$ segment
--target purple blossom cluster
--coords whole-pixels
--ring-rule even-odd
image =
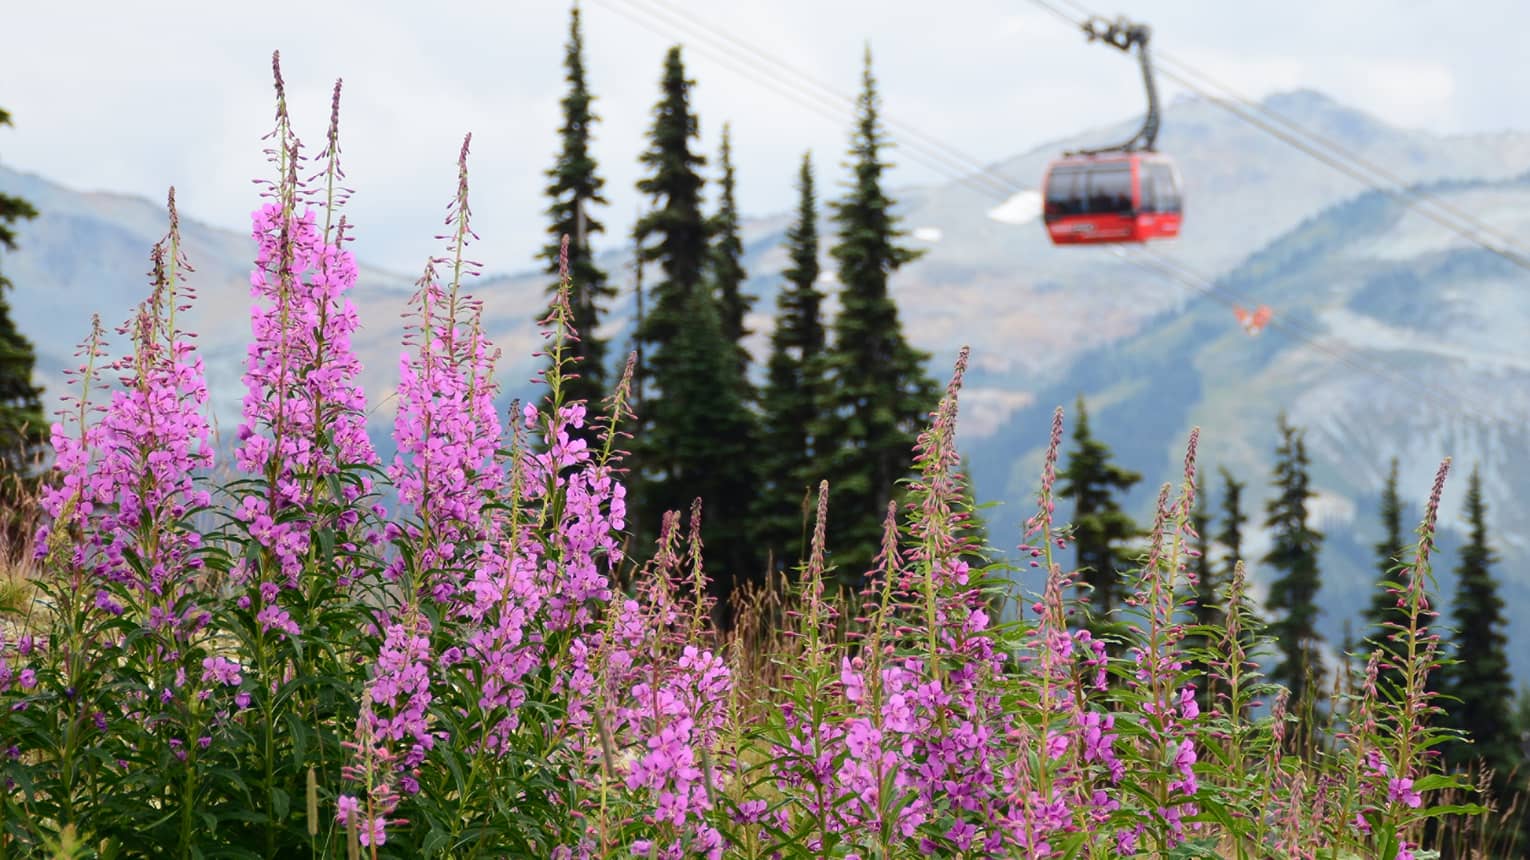
[[[0,633],[0,694],[15,688],[24,693],[33,689],[37,683],[36,670],[29,666],[22,666],[18,669],[12,662],[13,657],[23,661],[30,657],[38,645],[35,636],[24,633],[9,639],[4,633]]]
[[[435,708],[449,703],[462,734],[450,739],[475,755],[502,756],[517,742],[524,707],[533,693],[532,677],[551,665],[550,687],[537,695],[562,696],[566,717],[551,730],[587,750],[597,673],[605,670],[591,658],[604,650],[600,624],[606,616],[614,569],[622,558],[619,536],[626,523],[625,490],[610,464],[596,458],[577,432],[586,426],[586,404],[555,404],[545,412],[529,404],[518,413],[519,426],[508,452],[495,402],[494,362],[499,354],[481,331],[479,304],[461,288],[462,254],[467,238],[466,143],[459,164],[463,178],[449,221],[455,227],[451,259],[432,261],[414,298],[407,352],[400,361],[399,405],[393,429],[399,452],[387,472],[413,519],[389,527],[393,540],[409,544],[386,568],[406,599],[436,606],[439,629],[424,629],[423,620],[401,625],[397,616],[386,629],[389,643],[408,628],[410,647],[388,646],[373,673],[366,714],[357,732],[357,764],[390,803],[419,790],[411,772],[424,764],[432,744],[447,737],[429,726]],[[682,659],[678,677],[695,676],[707,696],[726,696],[726,668],[709,652]],[[634,724],[669,735],[665,748],[714,729],[697,723],[654,727],[633,716]],[[657,753],[647,773],[628,790],[652,787],[673,775],[657,766]],[[369,817],[363,832],[382,840],[391,807]],[[654,804],[667,821],[676,816],[667,792],[659,789]],[[455,274],[450,284],[439,283],[434,266],[449,262]],[[691,698],[669,700],[665,718],[695,703]],[[551,319],[549,337],[562,336],[567,319]],[[525,444],[526,431],[540,431],[542,445]],[[386,760],[395,776],[377,769]],[[689,787],[673,792],[690,798]]]
[[[771,830],[794,833],[813,851],[844,850],[849,857],[882,856],[894,845],[918,844],[920,852],[988,857],[1061,857],[1068,845],[1110,843],[1120,856],[1146,849],[1151,831],[1155,850],[1169,849],[1185,838],[1201,787],[1197,773],[1199,708],[1177,649],[1183,633],[1174,623],[1174,575],[1184,570],[1184,559],[1171,553],[1145,567],[1139,597],[1150,629],[1137,631],[1141,646],[1128,661],[1134,669],[1117,690],[1109,684],[1107,643],[1071,623],[1067,594],[1073,580],[1050,558],[1066,538],[1054,530],[1051,490],[1062,423],[1058,413],[1036,516],[1027,524],[1035,558],[1046,564],[1047,582],[1035,615],[1013,655],[991,623],[989,598],[963,555],[971,550],[960,537],[960,483],[951,432],[964,361],[959,360],[951,386],[918,446],[919,478],[911,484],[909,540],[901,552],[889,532],[866,636],[834,661],[832,677],[821,670],[832,651],[816,656],[809,623],[802,632],[807,668],[793,671],[800,697],[785,703],[772,749],[773,786],[790,800],[764,816]],[[804,574],[802,619],[819,618],[817,572],[811,563]],[[1188,529],[1188,501],[1162,511],[1174,530]],[[1160,546],[1179,546],[1167,527],[1157,537]],[[1144,790],[1158,802],[1143,804]]]
[[[86,538],[73,545],[71,564],[92,577],[79,588],[93,592],[97,608],[118,616],[127,610],[124,599],[139,603],[145,624],[183,638],[206,622],[206,615],[196,604],[179,601],[182,595],[195,590],[195,574],[201,567],[202,534],[187,521],[194,511],[209,505],[211,497],[199,480],[213,464],[211,429],[204,412],[208,396],[202,359],[175,324],[176,312],[185,310],[192,291],[176,281],[178,271],[189,268],[176,249],[180,240],[171,191],[171,232],[154,250],[154,288],[120,332],[131,337],[133,351],[106,365],[119,379],[103,410],[94,410],[87,399],[99,384],[97,361],[104,351],[99,325],[82,350],[87,362],[76,373],[82,389],[70,428],[63,421],[52,425],[52,438],[60,480],[42,489],[41,505],[54,521],[42,527],[35,542],[40,556],[53,549],[56,529],[81,528]]]
[[[603,626],[580,635],[573,642],[568,718],[576,746],[600,775],[594,781],[624,793],[623,806],[642,823],[637,836],[625,843],[630,856],[676,860],[685,857],[720,858],[727,844],[715,823],[716,800],[731,769],[724,765],[723,742],[733,684],[732,670],[718,653],[699,644],[709,606],[699,568],[683,583],[674,547],[680,516],[675,511],[666,516],[658,556],[645,571],[634,596],[608,603]],[[601,832],[610,822],[600,809],[591,809],[590,823],[558,855],[564,857],[595,858],[610,836]],[[699,525],[699,506],[692,508],[692,540]],[[552,445],[552,450],[569,445],[565,437]]]
[[[316,528],[333,527],[341,534],[338,576],[345,583],[357,574],[345,555],[373,536],[352,535],[364,512],[356,503],[372,490],[370,477],[331,482],[348,466],[377,464],[378,458],[367,432],[365,395],[359,383],[361,367],[350,342],[360,323],[351,296],[359,270],[352,254],[344,246],[349,239],[344,217],[332,223],[344,197],[332,188],[340,173],[337,136],[339,87],[337,83],[325,172],[331,191],[321,207],[304,203],[313,193],[297,174],[302,158],[284,109],[279,109],[272,156],[280,176],[270,184],[266,202],[251,215],[256,254],[250,281],[252,335],[242,376],[245,388],[235,461],[240,471],[263,480],[262,491],[244,490],[233,512],[271,560],[247,559],[234,571],[237,581],[255,580],[262,628],[292,637],[299,626],[278,602],[281,589],[297,588]],[[337,512],[320,514],[320,502],[330,502]],[[339,487],[338,498],[328,499],[331,485]]]
[[[398,450],[388,472],[402,503],[412,509],[419,521],[394,530],[417,545],[418,571],[431,571],[431,582],[421,583],[438,603],[458,601],[463,572],[492,529],[482,513],[506,480],[498,455],[503,430],[494,403],[497,386],[492,377],[496,353],[479,328],[477,307],[454,287],[448,292],[437,282],[432,265],[411,302],[419,319],[405,341],[414,349],[401,357],[394,439]]]
[[[276,503],[307,507],[327,476],[337,473],[342,465],[377,463],[377,456],[365,429],[365,396],[357,379],[362,368],[351,346],[351,337],[359,326],[356,309],[349,296],[358,274],[353,254],[343,248],[345,228],[343,221],[331,241],[325,241],[314,208],[289,215],[280,203],[268,202],[252,214],[252,234],[257,243],[256,266],[251,275],[252,335],[243,381],[246,388],[236,461],[246,474],[274,474]],[[349,488],[348,502],[362,495],[358,488]]]
[[[338,822],[347,826],[355,816],[361,845],[384,845],[387,826],[402,821],[391,817],[400,802],[400,790],[413,795],[419,792],[418,772],[442,733],[432,730],[431,655],[430,622],[418,612],[404,608],[397,619],[388,624],[370,683],[366,686],[352,749],[355,755],[346,777],[363,788],[364,795],[342,794],[338,802]]]

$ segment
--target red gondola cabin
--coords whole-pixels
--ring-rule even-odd
[[[1044,222],[1053,244],[1141,243],[1151,240],[1177,237],[1181,228],[1183,204],[1177,172],[1168,157],[1142,151],[1068,156],[1049,165],[1043,182]]]

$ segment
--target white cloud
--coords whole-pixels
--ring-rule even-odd
[[[1416,127],[1438,127],[1454,113],[1453,99],[1456,93],[1456,75],[1442,64],[1396,59],[1360,59],[1343,63],[1347,68],[1342,78],[1347,93],[1339,93],[1341,98],[1347,95],[1383,119],[1397,125]]]

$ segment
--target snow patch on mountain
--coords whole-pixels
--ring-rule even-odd
[[[1039,190],[1027,189],[1016,193],[997,206],[988,210],[986,214],[990,219],[1003,223],[1018,225],[1033,221],[1042,215],[1042,197]]]

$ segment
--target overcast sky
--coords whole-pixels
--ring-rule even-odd
[[[342,138],[358,257],[412,276],[435,251],[463,134],[472,131],[471,178],[480,257],[492,272],[527,268],[545,236],[543,178],[557,145],[569,0],[460,0],[451,4],[335,0],[312,4],[8,0],[0,13],[7,35],[0,56],[0,105],[11,111],[16,127],[0,131],[0,161],[78,189],[131,192],[159,199],[173,183],[184,213],[244,232],[257,198],[249,180],[266,175],[261,139],[272,123],[270,53],[279,48],[297,132],[315,150],[322,141],[333,80],[343,76]],[[588,76],[599,116],[594,149],[612,205],[593,214],[609,225],[605,245],[622,240],[641,201],[633,188],[666,48],[683,42],[705,154],[714,162],[722,122],[732,123],[741,208],[750,215],[789,209],[797,161],[810,148],[819,167],[820,187],[838,189],[850,114],[810,108],[801,93],[788,98],[737,67],[744,49],[720,45],[724,33],[848,94],[856,90],[863,44],[871,44],[887,114],[984,161],[1002,159],[1049,140],[1140,113],[1142,90],[1130,59],[1086,40],[1028,0],[583,0]],[[1523,0],[1482,0],[1466,10],[1450,0],[1125,0],[1109,6],[1084,5],[1151,23],[1156,46],[1254,97],[1298,87],[1313,87],[1398,125],[1451,134],[1530,128],[1530,64],[1521,61],[1530,8]],[[895,152],[897,184],[939,181],[942,175]],[[680,9],[690,35],[662,10]]]

